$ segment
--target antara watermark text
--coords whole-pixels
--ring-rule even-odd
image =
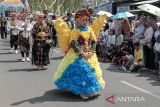
[[[145,97],[117,97],[116,100],[116,102],[145,102],[147,101],[143,98]]]
[[[115,97],[117,96],[113,95],[108,97],[107,96],[106,101],[107,101],[113,104],[120,102],[121,103],[139,103],[146,102],[145,98],[143,97],[136,97],[126,96],[128,97],[124,96],[126,97],[123,96],[119,97],[121,96]]]

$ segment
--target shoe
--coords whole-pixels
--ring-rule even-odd
[[[85,95],[80,95],[81,99],[85,100],[89,99],[89,97]]]
[[[130,65],[132,66],[128,69],[131,71],[134,69],[134,65]]]
[[[126,70],[126,72],[131,73],[131,71],[130,70]]]
[[[18,54],[18,52],[19,51],[15,50],[15,53]]]
[[[46,68],[42,66],[41,65],[41,70],[46,70],[48,68]]]
[[[117,64],[111,63],[111,65],[115,65]]]
[[[26,60],[28,62],[30,62],[31,61],[29,57],[27,57]]]
[[[88,96],[91,97],[97,97],[101,95],[97,92]]]
[[[154,70],[151,72],[154,74],[156,74],[156,71]]]
[[[11,47],[10,52],[13,53],[13,48],[12,49]]]
[[[127,69],[123,66],[122,65],[122,70],[127,71]]]
[[[41,66],[37,66],[37,70],[41,70]]]
[[[118,70],[122,70],[122,67],[118,67]]]
[[[22,58],[22,62],[25,62],[25,58]]]

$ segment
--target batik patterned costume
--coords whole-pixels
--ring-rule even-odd
[[[32,28],[31,23],[30,25],[29,21],[24,22],[26,21],[22,21],[20,22],[19,23],[19,29],[20,33],[19,37],[20,35],[19,40],[20,50],[21,52],[25,52],[29,53],[30,49],[29,36],[30,38]],[[24,26],[26,26],[26,31],[24,27]]]
[[[10,41],[11,49],[14,45],[15,46],[15,50],[17,50],[18,45],[19,41],[18,39],[20,38],[18,38],[19,34],[18,25],[18,21],[16,20],[11,20],[9,23],[8,27],[10,30]]]
[[[60,48],[64,51],[67,52],[65,56],[61,62],[59,67],[53,78],[53,80],[56,85],[59,89],[66,90],[78,95],[81,94],[93,94],[100,91],[105,87],[105,83],[102,77],[102,73],[97,57],[95,53],[95,49],[98,36],[94,34],[99,34],[100,29],[103,27],[104,22],[106,18],[106,16],[101,16],[95,20],[91,26],[86,26],[74,28],[73,30],[69,29],[67,25],[62,19],[58,19],[55,23],[56,30],[58,34],[58,39]],[[88,54],[92,53],[92,56],[87,60],[84,59],[80,53],[81,51],[86,52],[84,53]]]
[[[50,39],[49,27],[48,27],[46,23],[41,23],[43,24],[36,23],[33,28],[32,33],[33,39],[34,41],[32,49],[32,64],[38,66],[46,66],[50,63],[49,58],[49,54],[50,48],[49,44],[46,44],[46,40]]]
[[[0,25],[1,33],[1,37],[2,39],[7,38],[7,20],[3,17],[1,18],[0,19]],[[5,34],[5,38],[4,36]]]

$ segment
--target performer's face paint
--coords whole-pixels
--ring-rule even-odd
[[[88,22],[88,17],[86,16],[82,16],[78,18],[77,21],[77,26],[87,26]]]

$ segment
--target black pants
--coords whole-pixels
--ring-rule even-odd
[[[151,49],[147,46],[144,46],[143,48],[144,56],[145,66],[146,68],[154,70],[155,68],[155,61],[154,63],[155,55],[153,49]]]
[[[96,54],[99,58],[100,57],[99,46],[100,45],[96,45]]]
[[[57,45],[57,36],[54,35],[53,38],[54,44],[53,44],[55,48]]]
[[[1,27],[1,37],[2,39],[7,38],[7,34],[6,27]],[[4,36],[5,36],[5,37],[4,38]]]
[[[24,57],[25,52],[21,52],[21,56]],[[29,57],[29,52],[26,52],[26,57]]]
[[[19,40],[18,42],[18,35],[12,35],[11,33],[10,38],[10,46],[12,49],[14,45],[15,49],[16,51],[17,49]]]

